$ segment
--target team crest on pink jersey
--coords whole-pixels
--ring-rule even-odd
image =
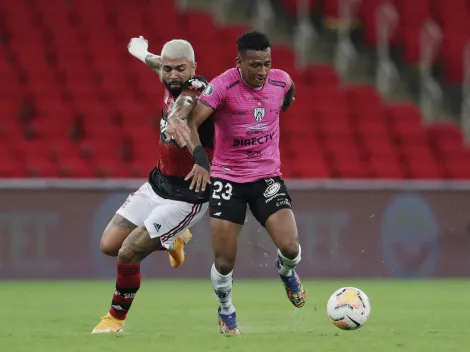
[[[261,122],[263,119],[265,115],[265,108],[263,107],[256,107],[258,108],[254,108],[253,111],[254,117],[257,122]]]

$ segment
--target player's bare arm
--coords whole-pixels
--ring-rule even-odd
[[[170,132],[173,135],[178,133],[178,138],[181,138],[181,142],[185,145],[191,153],[194,153],[195,148],[201,144],[198,132],[198,128],[214,111],[213,109],[204,103],[198,100],[188,115],[187,114],[186,123],[180,123],[176,124]],[[181,115],[181,120],[185,119],[183,115]],[[176,140],[179,144],[180,141]]]
[[[193,110],[187,119],[187,128],[189,128],[189,133],[183,133],[184,141],[185,145],[192,154],[194,156],[195,162],[194,166],[190,173],[186,176],[185,180],[192,179],[190,189],[195,189],[196,193],[200,190],[204,192],[207,184],[210,184],[210,164],[208,156],[201,144],[201,143],[198,131],[198,127],[213,113],[213,109],[206,105],[200,101],[197,102]]]
[[[197,95],[192,92],[182,92],[176,101],[174,106],[167,120],[166,141],[168,142],[172,137],[177,143],[181,148],[187,146],[186,140],[189,138],[184,136],[189,134],[189,128],[187,125],[186,120],[189,115],[194,107],[196,103],[197,99]],[[193,148],[189,150],[192,152]]]
[[[290,88],[287,92],[284,98],[281,108],[282,111],[286,111],[292,104],[295,100],[294,96],[295,92],[295,86],[293,81],[292,84]]]
[[[162,57],[148,52],[148,41],[141,36],[137,38],[131,38],[128,45],[128,49],[129,53],[143,62],[156,73],[161,77],[162,65]]]
[[[147,65],[149,67],[156,73],[160,76],[163,65],[162,64],[162,57],[157,55],[150,53],[145,57],[145,62]]]

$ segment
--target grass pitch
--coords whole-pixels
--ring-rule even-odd
[[[331,281],[309,281],[304,283],[308,293],[308,301],[302,309],[296,309],[288,302],[280,281],[234,281],[234,299],[242,335],[231,337],[221,336],[218,331],[216,312],[217,305],[209,281],[150,281],[144,280],[127,320],[125,333],[118,335],[93,335],[89,333],[109,307],[114,286],[114,282],[0,282],[0,294],[2,305],[0,316],[0,351],[9,352],[23,351],[27,352],[144,351],[186,352],[231,351],[237,352],[314,351],[380,352],[403,351],[470,352],[470,320],[465,300],[470,290],[470,282],[462,280],[408,281],[357,281],[353,280]],[[355,286],[364,290],[371,300],[371,317],[364,327],[356,331],[342,331],[332,325],[326,314],[326,303],[329,296],[335,289],[348,285]]]

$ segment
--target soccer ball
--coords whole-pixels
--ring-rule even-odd
[[[369,317],[371,309],[369,299],[365,293],[358,288],[350,287],[343,287],[333,293],[327,303],[327,313],[334,325],[343,330],[357,330],[365,324]]]

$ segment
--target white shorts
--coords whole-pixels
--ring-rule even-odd
[[[205,213],[208,207],[208,202],[201,204],[194,204],[162,198],[155,193],[150,185],[147,181],[135,192],[129,195],[127,199],[116,213],[120,215],[138,227],[145,227],[149,233],[151,238],[155,238],[159,237],[164,247],[169,249],[179,234],[199,221]]]

